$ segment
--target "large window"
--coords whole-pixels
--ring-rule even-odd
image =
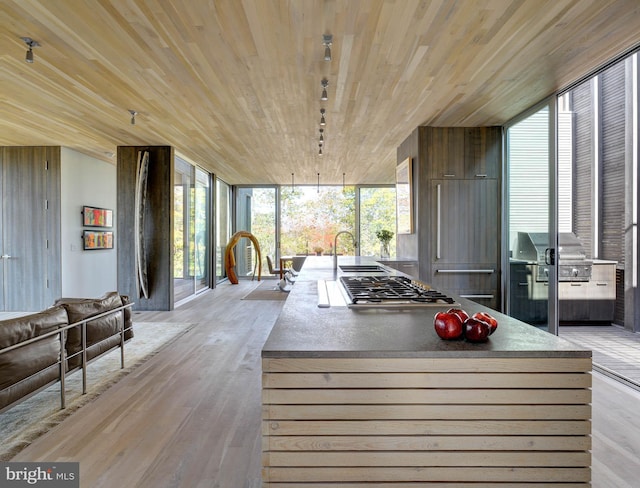
[[[636,273],[638,260],[637,237],[638,86],[638,54],[635,53],[615,63],[559,96],[559,126],[558,136],[559,154],[559,202],[566,201],[565,211],[560,207],[560,221],[567,231],[575,233],[583,244],[588,257],[600,264],[604,262],[616,262],[616,297],[614,322],[633,329],[638,327],[632,313],[627,318],[625,310],[630,303],[632,311],[636,306],[633,302],[637,287]]]
[[[341,231],[349,231],[357,238],[355,232],[355,187],[351,186],[298,186],[294,187],[284,186],[281,190],[281,223],[280,227],[281,239],[281,255],[332,255],[337,251],[333,249],[335,235]],[[350,238],[339,239],[337,253],[341,255],[354,255],[356,251]]]
[[[364,256],[378,256],[382,255],[381,248],[381,243],[376,234],[378,231],[387,230],[393,233],[393,237],[390,242],[389,248],[390,252],[390,257],[395,257],[396,241],[396,212],[395,187],[361,187],[359,190],[359,213],[360,217],[359,221],[360,235],[360,254]]]
[[[209,286],[209,237],[210,207],[209,174],[179,158],[175,158],[174,190],[174,269],[173,273],[174,281],[174,302],[178,302]]]
[[[226,271],[224,265],[224,256],[226,245],[230,241],[232,227],[231,222],[231,190],[229,185],[220,179],[216,179],[216,203],[215,207],[216,213],[216,231],[215,235],[216,259],[216,281],[219,282],[226,278]]]
[[[507,230],[509,291],[508,296],[508,312],[511,316],[556,333],[555,302],[555,269],[552,265],[550,256],[546,257],[547,267],[529,263],[530,242],[544,250],[555,247],[555,222],[552,218],[554,187],[553,169],[555,165],[552,115],[554,111],[553,104],[549,103],[507,125],[506,135],[508,174],[507,180],[508,220]]]
[[[236,231],[246,231],[251,233],[259,243],[262,261],[262,273],[267,275],[267,254],[275,259],[277,246],[276,231],[276,216],[277,212],[276,201],[277,192],[275,187],[237,187],[236,192]],[[242,238],[236,248],[236,272],[238,276],[248,276],[257,273],[256,253],[252,241]]]
[[[296,186],[285,185],[278,187],[237,187],[235,195],[236,214],[235,221],[235,231],[244,230],[253,234],[259,241],[263,257],[263,274],[266,269],[266,255],[272,255],[276,264],[280,256],[297,256],[318,255],[322,256],[349,255],[381,256],[381,243],[376,234],[379,230],[386,230],[394,234],[390,244],[390,257],[395,255],[395,233],[396,229],[395,190],[393,186],[360,187],[350,186]],[[236,271],[239,276],[252,276],[256,270],[255,254],[249,241],[242,238],[236,248]],[[345,230],[352,234],[357,244],[347,235],[341,236],[336,243],[336,234]]]
[[[195,175],[194,221],[195,233],[193,245],[194,247],[194,254],[193,273],[195,280],[195,286],[196,292],[208,288],[210,284],[210,244],[211,200],[210,177],[208,173],[196,168]]]

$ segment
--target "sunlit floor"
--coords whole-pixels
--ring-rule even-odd
[[[635,388],[640,390],[640,334],[629,331],[622,327],[614,325],[609,326],[583,325],[561,325],[559,329],[559,336],[589,349],[593,350],[593,366],[595,370],[617,379]]]

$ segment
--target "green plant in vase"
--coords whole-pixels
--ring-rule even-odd
[[[376,231],[376,236],[381,244],[381,258],[388,258],[390,255],[390,249],[389,244],[394,235],[394,233],[390,231],[385,229],[380,230]]]

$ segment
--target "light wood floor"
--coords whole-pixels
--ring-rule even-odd
[[[223,285],[170,312],[147,312],[136,314],[135,321],[190,322],[199,324],[103,394],[97,400],[76,412],[15,457],[13,461],[76,461],[80,463],[81,487],[86,488],[108,487],[137,488],[183,487],[188,488],[260,488],[261,459],[260,402],[261,376],[260,351],[284,302],[240,300],[258,282],[242,282],[238,285]],[[594,372],[593,386],[593,488],[635,488],[640,478],[640,392]]]

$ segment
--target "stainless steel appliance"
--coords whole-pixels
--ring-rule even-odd
[[[587,258],[582,244],[574,233],[560,233],[558,237],[558,281],[563,282],[579,281],[588,282],[591,277],[593,261]],[[513,259],[523,261],[536,265],[535,272],[535,278],[537,282],[549,282],[548,264],[551,257],[548,244],[549,238],[547,233],[518,232],[515,250]]]
[[[428,285],[403,276],[341,276],[340,280],[349,298],[347,306],[351,308],[388,308],[441,306],[460,306],[454,299],[432,288]]]
[[[560,233],[558,237],[558,251],[556,260],[558,277],[559,320],[563,322],[612,322],[615,304],[615,263],[596,261],[587,258],[584,248],[578,237],[572,233]],[[511,307],[510,312],[512,316],[531,323],[547,321],[547,311],[550,254],[547,233],[519,232],[511,260]],[[614,274],[613,279],[608,276],[612,270]]]

